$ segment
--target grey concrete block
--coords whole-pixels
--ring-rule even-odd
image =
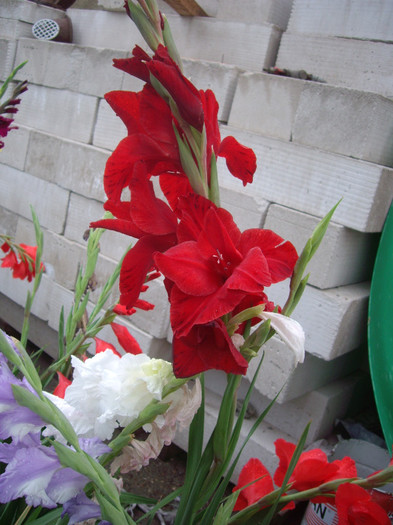
[[[67,190],[5,165],[0,165],[1,174],[0,181],[0,205],[10,211],[12,211],[25,218],[31,219],[30,204],[34,209],[42,227],[48,228],[57,233],[62,233],[66,217],[69,195]]]
[[[97,117],[94,129],[93,145],[113,151],[121,140],[127,136],[127,130],[120,118],[116,116],[116,115],[109,105],[105,100],[100,100]]]
[[[323,240],[307,269],[310,276],[308,283],[321,289],[331,288],[366,281],[371,279],[375,254],[378,244],[378,235],[361,233],[331,221]],[[282,237],[291,241],[300,254],[311,234],[319,222],[316,217],[282,206],[273,204],[269,208],[263,227],[274,231]]]
[[[184,74],[197,88],[205,90],[210,89],[214,92],[219,105],[218,120],[227,122],[235,91],[240,69],[237,67],[209,62],[186,59],[184,62]]]
[[[31,37],[32,33],[32,25],[19,20],[15,20],[4,18],[0,18],[0,33],[2,38],[15,39],[29,37]]]
[[[65,237],[76,242],[84,244],[83,237],[86,231],[89,227],[90,222],[98,220],[102,218],[104,211],[102,203],[73,193],[71,194],[65,230]],[[102,254],[116,261],[120,260],[126,251],[133,243],[136,240],[120,233],[107,230],[102,236],[100,240],[100,250]]]
[[[45,180],[53,182],[64,188],[93,199],[104,201],[105,197],[103,186],[103,176],[106,162],[109,156],[108,152],[102,150],[95,147],[36,131],[32,131],[26,161],[26,170],[30,173]]]
[[[340,204],[335,212],[334,221],[350,228],[364,232],[381,232],[393,195],[393,171],[382,166],[322,151],[317,149],[267,138],[228,127],[221,127],[222,136],[233,135],[243,144],[254,149],[257,157],[257,170],[252,184],[245,187],[241,191],[257,200],[263,199],[314,215],[322,217],[340,200]],[[226,181],[226,169],[219,172],[219,177]],[[232,184],[239,183],[232,177]]]
[[[23,101],[17,114],[15,122],[39,130],[73,140],[86,143],[90,142],[95,122],[97,101],[96,97],[81,94],[64,90],[60,90],[34,85],[30,85],[28,91],[23,94]]]
[[[73,44],[31,39],[19,39],[16,56],[16,64],[28,60],[27,64],[19,74],[17,78],[25,78],[31,83],[101,97],[108,91],[120,89],[124,73],[112,66],[112,58],[125,58],[128,53],[109,49],[90,48],[79,46]]]
[[[41,5],[34,2],[27,2],[23,0],[2,0],[0,7],[0,18],[20,20],[28,23],[32,25],[38,20],[44,18],[60,19],[65,17],[66,13],[61,10],[47,6]]]
[[[230,126],[255,132],[272,137],[290,140],[300,97],[304,86],[303,81],[289,78],[284,78],[262,73],[244,73],[239,78],[228,122]]]
[[[231,183],[235,186],[234,181],[227,179],[234,178],[229,174],[224,180],[222,177],[222,184],[220,188],[221,202],[221,206],[227,209],[232,214],[237,225],[241,231],[252,228],[260,227],[264,221],[268,208],[269,203],[267,201],[255,199],[250,196],[243,193],[239,186],[236,190],[231,188]]]
[[[0,32],[1,36],[0,43],[0,80],[4,81],[12,71],[15,66],[14,63],[14,59],[16,51],[16,42],[13,40],[15,35],[7,34],[2,30],[2,24],[6,25],[7,21],[0,19]]]
[[[14,237],[17,227],[18,217],[15,213],[11,212],[4,208],[0,207],[0,233]]]
[[[357,370],[360,362],[359,356],[361,352],[357,349],[330,361],[325,361],[307,352],[303,363],[297,365],[292,351],[275,335],[263,348],[265,355],[261,370],[256,381],[256,391],[272,400],[281,391],[277,401],[281,404],[300,397],[312,391],[320,388]],[[259,359],[255,358],[250,363],[247,377],[250,381],[256,370]]]
[[[316,147],[325,150],[356,158],[373,162],[387,166],[393,166],[393,154],[391,146],[391,138],[393,131],[393,100],[374,94],[322,84],[305,82],[301,95],[293,128],[292,138],[294,142]]]
[[[292,0],[243,0],[241,3],[236,0],[219,0],[216,17],[220,19],[246,22],[254,24],[273,24],[283,30],[286,29],[291,11],[292,4]]]
[[[276,63],[277,67],[292,70],[303,70],[324,82],[334,85],[382,94],[387,97],[393,97],[393,63],[392,44],[334,37],[322,37],[318,35],[308,35],[286,32],[282,37]]]
[[[19,126],[17,130],[12,130],[4,139],[4,148],[1,149],[1,161],[2,163],[22,171],[24,170],[30,136],[30,130]]]
[[[347,0],[314,0],[310,2],[306,0],[295,0],[288,25],[288,30],[300,33],[309,33],[321,35],[329,35],[350,38],[386,41],[392,41],[393,13],[392,6],[389,0]]]
[[[306,338],[305,345],[306,351],[317,357],[329,361],[358,347],[362,344],[366,337],[367,319],[367,310],[369,291],[369,284],[367,282],[324,290],[320,290],[311,286],[307,286],[299,303],[291,316],[301,324],[305,332]],[[288,296],[288,284],[283,282],[266,289],[269,299],[282,306]]]

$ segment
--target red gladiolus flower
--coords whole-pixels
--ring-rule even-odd
[[[58,378],[58,384],[55,389],[54,388],[53,394],[59,397],[64,399],[65,392],[67,388],[72,382],[60,372],[57,372]]]
[[[386,512],[382,507],[372,500],[370,493],[361,487],[350,483],[345,483],[338,487],[336,494],[335,502],[340,525],[390,525],[390,520]]]
[[[193,327],[186,337],[179,337],[175,332],[173,342],[173,366],[175,377],[190,377],[204,371],[211,369],[217,369],[225,371],[226,373],[241,374],[246,374],[248,363],[235,346],[230,338],[223,322],[220,319],[206,324],[193,326]]]
[[[296,466],[289,480],[292,489],[300,491],[311,489],[331,480],[357,477],[356,465],[354,461],[348,457],[329,463],[326,455],[321,449],[313,449],[302,453]],[[276,453],[280,461],[279,465],[274,475],[274,482],[281,487],[291,459],[296,447],[295,445],[282,439],[278,439],[275,443]]]
[[[233,493],[245,485],[249,485],[241,491],[236,502],[233,511],[239,511],[253,504],[274,490],[273,482],[270,474],[264,465],[256,458],[251,458],[243,467],[240,473],[237,485],[233,489]],[[254,481],[251,485],[250,483]]]
[[[8,254],[2,259],[1,267],[8,268],[12,268],[13,272],[13,278],[18,278],[22,280],[26,278],[30,283],[35,275],[35,263],[37,248],[36,246],[31,246],[21,243],[16,249],[11,247],[6,241],[1,247],[2,251]],[[43,264],[41,263],[40,269],[44,270]]]
[[[120,344],[126,353],[130,353],[135,355],[143,353],[138,343],[134,337],[130,334],[127,328],[123,325],[113,322],[112,321],[111,326]]]
[[[241,234],[228,211],[223,213],[211,206],[205,214],[202,226],[197,240],[184,241],[162,253],[156,253],[155,258],[156,266],[173,284],[170,294],[171,310],[171,322],[173,330],[180,337],[186,336],[194,325],[203,324],[213,321],[230,312],[248,295],[257,295],[263,292],[263,288],[291,276],[298,256],[293,245],[269,230],[248,230]]]
[[[96,354],[103,352],[104,352],[109,349],[113,352],[116,356],[121,357],[121,355],[112,344],[105,341],[97,337],[93,337],[96,344]]]

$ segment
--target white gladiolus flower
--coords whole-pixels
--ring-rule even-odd
[[[163,388],[173,376],[171,363],[160,359],[153,359],[144,354],[126,354],[120,357],[115,355],[110,349],[95,355],[84,362],[73,356],[72,361],[74,371],[72,384],[66,389],[64,400],[55,396],[47,395],[66,415],[80,437],[97,437],[103,440],[111,438],[114,430],[119,426],[124,427],[138,417],[139,413],[154,399],[161,400]],[[48,429],[45,433],[49,434],[52,429]]]
[[[262,320],[266,320],[270,319],[272,327],[286,344],[294,351],[297,361],[298,362],[303,363],[305,355],[305,334],[301,324],[289,317],[278,313],[263,311],[259,316]]]

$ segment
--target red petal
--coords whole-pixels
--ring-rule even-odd
[[[273,482],[269,472],[263,464],[256,458],[251,458],[243,467],[240,473],[237,485],[233,488],[233,492],[255,480],[255,482],[244,489],[240,492],[233,510],[238,511],[243,509],[255,503],[260,499],[274,490]],[[262,478],[257,481],[258,478]]]
[[[120,344],[126,353],[130,353],[134,355],[138,354],[143,353],[138,343],[134,337],[130,334],[127,328],[123,325],[113,322],[112,321],[111,326]]]
[[[389,525],[391,521],[383,508],[372,500],[371,495],[363,488],[353,484],[345,483],[338,487],[336,494],[335,502],[340,525],[356,525],[360,524],[369,525]]]
[[[114,231],[128,235],[132,237],[139,238],[146,234],[136,226],[131,220],[107,219],[103,219],[90,223],[89,228],[103,228],[109,230]]]
[[[94,337],[94,338],[96,345],[96,354],[106,351],[108,349],[112,351],[116,356],[121,357],[121,354],[117,351],[113,345],[107,342],[96,337]]]
[[[246,374],[248,363],[233,344],[222,321],[218,321],[204,325],[200,325],[194,326],[188,337],[178,337],[176,333],[174,334],[173,347],[173,361],[174,372],[176,377],[191,377],[201,372],[211,369],[223,370],[227,373],[240,374]]]
[[[261,249],[263,254],[266,258],[273,283],[279,282],[291,276],[298,257],[296,250],[292,244],[288,241],[284,242],[285,240],[270,230],[258,229],[250,229],[243,232],[239,243],[237,247],[244,255],[253,247],[257,246]]]
[[[253,181],[253,176],[256,170],[256,157],[253,150],[240,144],[234,137],[228,136],[222,141],[217,155],[223,157],[226,159],[227,166],[232,175],[242,180],[244,186]]]
[[[72,381],[65,377],[62,373],[58,371],[57,373],[59,382],[53,392],[54,395],[64,399],[66,389],[72,382]]]

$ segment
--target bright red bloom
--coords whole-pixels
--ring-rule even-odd
[[[105,341],[97,337],[93,337],[96,344],[96,354],[103,352],[104,352],[109,349],[113,352],[116,356],[121,357],[121,355],[112,344]]]
[[[213,321],[230,312],[248,295],[262,294],[264,287],[285,279],[291,275],[298,256],[293,245],[269,230],[247,230],[241,233],[228,212],[211,206],[208,210],[201,210],[204,216],[198,219],[201,226],[193,231],[189,229],[190,235],[198,235],[197,240],[184,241],[163,253],[156,253],[155,260],[157,267],[173,284],[170,294],[171,310],[171,322],[173,330],[180,337],[186,336],[194,325],[203,324]],[[178,231],[184,231],[181,220]]]
[[[2,259],[1,267],[8,268],[12,268],[13,272],[13,278],[18,278],[22,280],[26,278],[30,283],[35,275],[35,264],[37,248],[36,246],[30,246],[22,243],[15,248],[12,248],[6,241],[1,247],[2,251],[8,254]],[[41,263],[40,269],[44,270],[43,264]]]
[[[60,372],[57,372],[58,378],[58,384],[55,389],[54,388],[53,394],[59,397],[64,399],[65,393],[65,392],[68,387],[72,382]]]
[[[253,504],[274,490],[273,482],[270,474],[264,465],[256,458],[251,458],[244,466],[241,470],[237,484],[233,489],[233,492],[246,485],[254,481],[255,481],[240,492],[233,510],[235,511],[239,511]]]
[[[113,322],[112,321],[111,326],[120,344],[126,353],[130,353],[135,355],[143,353],[138,343],[134,337],[130,334],[127,328],[123,325]]]
[[[346,457],[341,460],[336,460],[331,463],[328,462],[327,456],[321,449],[313,449],[302,453],[289,480],[292,489],[300,491],[306,490],[317,487],[326,482],[337,479],[358,477],[355,463],[351,458]],[[281,487],[291,459],[296,447],[295,445],[282,439],[278,439],[275,443],[276,453],[280,460],[279,465],[274,475],[274,483]]]
[[[226,373],[241,374],[246,374],[248,363],[235,346],[230,338],[223,322],[219,319],[215,321],[201,325],[195,325],[191,330],[186,337],[179,337],[175,332],[173,340],[173,366],[175,377],[190,377],[204,371],[211,369],[217,369],[225,371]]]
[[[350,483],[346,483],[339,486],[336,493],[335,503],[340,525],[390,525],[390,520],[385,510],[373,500],[371,494],[366,490],[359,486]]]

